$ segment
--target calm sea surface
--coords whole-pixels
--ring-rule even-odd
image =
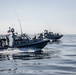
[[[43,49],[41,49],[45,52],[39,53],[41,52],[36,53],[38,52],[34,53],[33,50],[34,49],[28,49],[29,52],[24,52],[17,49],[14,49],[10,50],[10,49],[7,51],[8,50],[4,51],[0,51],[0,75],[76,75],[76,35],[64,35],[61,39],[60,41],[56,42],[50,43]]]

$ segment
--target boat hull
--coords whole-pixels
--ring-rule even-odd
[[[42,40],[42,41],[31,43],[19,45],[16,46],[16,45],[13,47],[17,48],[15,47],[20,48],[24,48],[29,47],[41,49],[45,47],[46,46],[49,41],[50,43],[50,40]]]
[[[57,40],[61,38],[63,35],[49,35],[51,36],[46,36],[45,38],[53,40]]]
[[[38,41],[26,43],[18,44],[10,47],[8,46],[4,47],[0,47],[0,50],[2,50],[10,48],[28,48],[28,47],[32,48],[36,48],[40,49],[44,48],[47,44],[47,43],[51,41],[49,40],[40,40],[42,41]]]

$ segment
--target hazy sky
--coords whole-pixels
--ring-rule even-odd
[[[17,31],[20,33],[20,29],[19,22],[17,16],[18,15],[19,18],[21,23],[23,32],[25,33],[29,33],[29,34],[33,33],[33,34],[37,33],[42,32],[46,29],[51,30],[49,31],[58,32],[64,34],[76,34],[76,0],[0,0],[0,34],[5,34],[7,31],[9,27],[10,25],[10,27],[14,27],[16,30]],[[17,15],[16,14],[17,12]]]

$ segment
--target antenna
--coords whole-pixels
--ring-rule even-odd
[[[14,11],[18,19],[20,27],[21,33],[22,34],[23,34],[21,24],[20,20],[16,11],[15,12],[15,8]]]
[[[51,30],[51,29],[49,25],[50,24],[47,24],[49,29],[50,32]]]

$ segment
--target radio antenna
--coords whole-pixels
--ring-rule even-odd
[[[47,24],[48,26],[49,31],[51,31],[51,29],[49,25],[50,24]]]
[[[20,27],[21,34],[23,34],[21,24],[20,20],[16,11],[15,12],[15,8],[14,11],[18,19]]]

